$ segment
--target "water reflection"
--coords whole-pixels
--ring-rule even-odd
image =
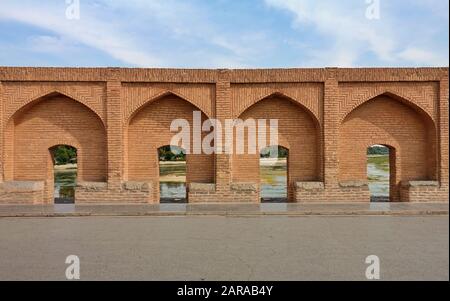
[[[286,159],[268,158],[260,158],[260,168],[261,190],[260,195],[263,200],[268,199],[284,201],[287,197],[287,163]]]
[[[367,173],[369,182],[369,188],[371,195],[371,201],[389,201],[389,155],[368,155]]]
[[[266,161],[261,163],[260,169],[261,181],[261,197],[270,199],[275,198],[287,198],[287,190],[286,186],[287,170],[285,159],[279,159],[275,162],[269,161],[274,159],[260,159]],[[186,164],[183,160],[182,162],[160,162],[160,194],[162,199],[186,199]],[[371,195],[379,199],[388,199],[389,195],[389,160],[388,156],[369,156],[368,161],[367,170]],[[76,165],[70,165],[66,166],[56,166],[54,176],[55,176],[54,191],[55,202],[70,203],[74,202],[77,171]]]
[[[166,199],[181,199],[186,198],[186,185],[185,183],[173,182],[160,182],[160,197]]]
[[[161,203],[182,203],[186,201],[186,161],[161,161],[160,164],[160,195]]]
[[[77,168],[75,164],[69,165],[63,165],[55,166],[54,177],[54,198],[56,204],[65,203],[74,203],[77,171]]]
[[[282,159],[276,160],[268,158],[266,159],[260,159],[263,161],[260,168],[261,178],[261,197],[268,199],[280,199],[285,200],[287,197],[287,192],[286,181],[287,175],[286,160]],[[182,199],[186,198],[186,189],[185,178],[186,162],[160,162],[160,196],[162,201],[168,201],[168,199]]]

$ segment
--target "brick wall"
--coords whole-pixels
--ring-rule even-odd
[[[359,68],[220,70],[86,68],[26,68],[0,67],[0,203],[34,203],[51,202],[53,181],[49,148],[58,144],[68,144],[77,148],[79,156],[78,186],[76,192],[76,202],[150,203],[159,201],[157,148],[168,144],[173,134],[169,130],[170,122],[178,117],[192,121],[192,110],[201,110],[203,119],[213,117],[223,122],[232,118],[279,118],[279,143],[289,148],[289,200],[299,202],[330,202],[369,201],[366,171],[366,148],[373,144],[388,144],[393,152],[392,201],[448,201],[448,68]],[[188,202],[259,202],[259,156],[219,154],[215,155],[189,155],[187,166]],[[28,186],[29,181],[43,184]]]
[[[255,120],[262,119],[278,119],[278,136],[279,144],[289,150],[288,163],[288,199],[293,200],[293,189],[295,182],[302,181],[319,181],[320,167],[319,144],[320,130],[318,122],[315,118],[309,111],[285,97],[275,96],[276,97],[267,98],[255,104],[249,108],[238,117],[243,120],[251,118]],[[236,154],[233,157],[232,178],[234,182],[250,182],[259,183],[260,173],[260,157],[259,152],[255,154],[244,154],[240,155]],[[266,136],[266,145],[269,145],[270,132],[267,123]],[[245,151],[248,144],[248,131],[245,131],[244,141]]]
[[[193,112],[200,110],[188,102],[175,95],[167,95],[153,101],[140,109],[131,119],[127,128],[128,150],[127,152],[128,156],[128,180],[137,181],[145,181],[154,183],[154,199],[159,201],[159,166],[158,149],[163,146],[170,145],[171,140],[175,133],[170,131],[171,121],[177,119],[186,119],[193,128]],[[214,175],[214,155],[194,154],[193,143],[193,138],[191,134],[190,142],[191,146],[186,159],[186,182],[213,183]],[[202,113],[202,120],[206,120],[206,115]]]
[[[339,181],[361,180],[367,177],[366,163],[367,159],[367,148],[375,144],[387,145],[393,155],[390,161],[394,161],[391,171],[396,173],[391,175],[392,182],[391,195],[392,200],[399,200],[398,189],[400,181],[419,180],[436,180],[436,155],[435,151],[436,133],[432,120],[426,114],[416,111],[406,104],[388,96],[378,96],[356,108],[348,115],[340,126],[339,147]]]
[[[45,188],[47,197],[46,202],[51,202],[53,193],[53,164],[50,149],[58,145],[69,145],[77,148],[77,157],[80,167],[77,177],[78,180],[95,181],[105,181],[107,175],[106,168],[107,164],[106,153],[106,136],[103,124],[96,114],[82,104],[60,94],[55,94],[37,100],[16,113],[9,122],[14,125],[7,128],[7,136],[14,138],[8,143],[12,144],[13,154],[11,154],[12,162],[6,162],[7,166],[11,164],[11,173],[7,178],[16,181],[49,181]]]

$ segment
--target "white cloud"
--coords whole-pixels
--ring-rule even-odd
[[[449,62],[448,56],[441,56],[431,51],[413,47],[409,47],[398,54],[398,58],[408,61],[413,62],[417,65],[438,66],[447,66]]]
[[[74,48],[74,44],[60,37],[55,36],[43,35],[38,35],[36,36],[32,36],[27,39],[29,49],[37,52],[52,53],[63,53],[68,51]]]
[[[187,65],[209,67],[227,67],[234,68],[246,66],[260,54],[261,49],[270,49],[270,43],[263,32],[235,32],[219,28],[215,21],[211,19],[210,12],[205,7],[184,1],[164,0],[117,0],[111,1],[101,0],[92,2],[80,1],[80,20],[69,20],[65,18],[65,0],[57,4],[42,0],[41,2],[23,0],[21,1],[5,1],[0,11],[0,19],[16,21],[38,27],[54,33],[28,39],[33,51],[55,53],[59,50],[63,51],[75,42],[99,50],[124,63],[141,67],[171,67],[179,65]],[[201,58],[195,55],[198,51],[204,52]]]
[[[327,50],[316,47],[308,50],[309,63],[315,65],[331,65],[341,67],[350,67],[356,65],[360,65],[359,61],[368,54],[375,56],[378,61],[391,65],[400,63],[434,65],[446,62],[438,54],[411,46],[411,31],[407,35],[403,34],[408,31],[408,27],[399,28],[398,23],[392,22],[399,19],[403,21],[403,26],[415,20],[409,18],[391,7],[383,7],[383,4],[392,4],[380,0],[380,19],[370,20],[366,18],[366,11],[369,5],[366,1],[346,1],[324,0],[319,1],[299,0],[265,0],[266,4],[270,7],[287,11],[294,15],[294,27],[299,29],[311,28],[331,45]],[[417,5],[424,5],[429,8],[434,6],[425,0],[415,0]],[[425,38],[426,29],[419,33],[415,33],[420,36],[414,40],[424,43],[421,39]],[[431,10],[436,13],[435,9]]]
[[[113,5],[122,10],[128,10],[130,14],[134,14],[141,20],[149,19],[154,20],[168,30],[172,35],[174,39],[182,43],[186,42],[199,41],[215,49],[217,51],[211,51],[206,55],[211,57],[212,61],[219,61],[223,63],[230,62],[226,67],[238,67],[243,65],[260,54],[262,49],[271,49],[272,45],[269,39],[263,31],[233,31],[220,28],[213,18],[213,13],[202,6],[190,4],[186,1],[162,0],[154,0],[150,1],[142,0],[120,0],[112,2]]]
[[[1,0],[0,19],[27,24],[34,28],[19,34],[31,34],[25,42],[32,52],[56,55],[76,49],[89,53],[94,49],[105,53],[106,61],[111,57],[128,65],[143,67],[210,67],[231,68],[273,66],[329,66],[360,66],[365,63],[369,65],[437,65],[448,64],[445,46],[440,25],[448,19],[448,12],[443,14],[441,0],[411,0],[417,7],[421,7],[428,15],[436,14],[436,18],[428,17],[433,23],[424,25],[414,25],[415,19],[392,9],[393,2],[382,1],[381,20],[369,20],[365,18],[367,5],[365,0],[338,1],[332,0],[259,0],[268,7],[277,9],[262,9],[252,18],[253,11],[232,11],[245,6],[233,6],[236,2],[211,2],[176,0],[109,0],[81,1],[81,19],[77,21],[65,19],[65,1],[43,0]],[[289,12],[293,16],[292,28],[282,28],[279,11]],[[226,6],[230,10],[223,13],[216,8]],[[4,38],[3,45],[9,42]]]
[[[364,51],[370,50],[383,60],[390,60],[395,46],[394,39],[391,35],[385,20],[381,22],[377,20],[369,20],[365,18],[366,9],[365,2],[361,1],[362,5],[349,4],[349,2],[329,0],[316,1],[300,0],[264,0],[268,6],[289,11],[294,15],[294,26],[300,28],[308,26],[312,27],[318,32],[334,43],[332,48],[326,50],[314,49],[311,55],[314,61],[319,54],[322,59],[322,63],[338,66],[353,66]]]
[[[26,6],[23,2],[20,6],[17,2],[4,2],[0,11],[0,19],[17,21],[51,31],[61,36],[59,41],[68,40],[76,41],[109,54],[114,58],[129,64],[137,66],[158,66],[162,64],[161,60],[140,49],[132,39],[128,38],[127,32],[123,32],[115,27],[113,19],[106,22],[97,19],[89,15],[89,9],[81,10],[81,20],[69,20],[65,18],[65,11],[58,5],[33,4],[29,3]],[[50,40],[46,39],[55,45],[56,40]],[[64,47],[60,43],[59,47]]]

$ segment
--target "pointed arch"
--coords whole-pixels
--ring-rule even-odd
[[[59,146],[68,146],[76,149],[77,151],[77,164],[79,171],[82,171],[78,174],[80,175],[83,170],[83,148],[79,142],[75,140],[71,139],[56,139],[56,140],[46,144],[46,148],[47,148],[49,152],[53,149]],[[80,178],[82,178],[81,175]]]
[[[6,129],[4,141],[6,146],[4,156],[8,172],[8,178],[12,180],[42,180],[48,178],[47,160],[49,149],[56,145],[69,145],[77,149],[78,153],[80,172],[86,181],[102,181],[107,178],[106,143],[106,129],[102,119],[98,114],[85,104],[63,93],[55,91],[32,100],[18,110],[9,118]]]
[[[145,100],[140,102],[133,107],[128,114],[125,119],[125,124],[127,124],[128,125],[133,118],[141,109],[149,104],[166,97],[172,95],[181,99],[191,104],[192,105],[204,114],[209,118],[211,118],[205,111],[205,110],[200,108],[196,103],[180,93],[172,91],[173,90],[165,90],[161,92],[160,92]]]
[[[267,99],[274,98],[278,97],[279,98],[285,99],[289,101],[298,106],[310,115],[314,122],[318,128],[319,129],[321,128],[321,124],[318,116],[314,113],[312,109],[308,107],[304,104],[291,97],[280,91],[274,91],[276,92],[271,92],[265,95],[254,100],[247,105],[241,110],[237,116],[238,116],[238,118],[246,112],[250,108],[258,103]]]
[[[19,114],[24,111],[28,108],[35,104],[48,98],[54,97],[60,95],[68,98],[72,100],[81,104],[89,110],[93,112],[102,122],[104,128],[106,128],[106,124],[102,116],[96,109],[91,107],[85,100],[74,95],[72,93],[64,92],[59,89],[52,89],[51,91],[47,91],[40,94],[30,99],[29,99],[13,112],[9,114],[6,118],[6,124],[12,119]]]
[[[415,180],[436,180],[438,170],[436,145],[437,137],[436,125],[432,118],[425,110],[408,99],[390,91],[380,93],[376,93],[374,97],[362,100],[347,114],[342,119],[339,126],[338,154],[339,160],[339,177],[340,181],[362,180],[366,178],[366,151],[369,146],[376,144],[384,145],[395,151],[395,167],[395,178],[395,183],[391,183],[393,194],[392,200],[399,200],[398,190],[400,181]]]
[[[317,181],[322,179],[323,170],[322,157],[321,125],[317,117],[309,108],[283,93],[277,91],[264,96],[257,99],[238,115],[241,120],[278,119],[278,144],[289,150],[289,155],[291,159],[288,163],[289,174],[288,177],[288,199],[293,200],[293,191],[294,183],[298,181]],[[247,153],[241,154],[233,153],[232,166],[233,164],[232,180],[235,182],[247,182],[249,181],[258,183],[262,180],[259,171],[259,163],[260,161],[259,154]],[[244,134],[244,145],[248,145],[249,135]],[[266,134],[266,140],[270,136]]]
[[[124,168],[127,179],[135,181],[150,181],[156,184],[159,180],[158,159],[156,155],[158,150],[161,146],[170,145],[172,139],[176,133],[170,130],[172,121],[176,119],[183,119],[187,121],[189,125],[189,137],[193,140],[193,135],[192,126],[196,117],[193,113],[197,111],[201,113],[200,125],[208,118],[205,112],[190,101],[176,93],[170,91],[166,91],[153,97],[140,105],[126,121],[125,140],[126,157],[127,159]],[[207,154],[197,154],[192,152],[196,146],[191,142],[188,153],[186,157],[187,163],[187,183],[193,182],[208,183],[212,183],[214,176],[214,156]],[[154,200],[159,200],[159,189],[156,186],[153,193]],[[208,133],[203,131],[201,134],[202,138]]]
[[[69,146],[78,149],[76,150],[81,150],[81,146],[77,141],[73,140],[61,139],[57,139],[57,142],[53,142],[49,143],[46,144],[48,149],[51,149],[55,147],[63,145],[65,146]]]
[[[354,111],[366,103],[381,96],[386,96],[403,104],[411,108],[423,116],[435,126],[435,122],[433,116],[423,108],[419,105],[410,100],[405,96],[400,93],[387,89],[386,89],[381,92],[377,91],[366,96],[351,106],[346,112],[346,113],[341,116],[340,123],[344,122],[345,119]]]

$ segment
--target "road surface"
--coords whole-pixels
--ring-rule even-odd
[[[380,280],[449,280],[449,216],[410,216],[302,217],[262,216],[256,217],[188,216],[183,217],[84,217],[44,218],[0,218],[0,280],[65,280],[66,260],[67,255],[77,255],[80,260],[80,280],[366,280],[366,256],[375,255],[380,259]]]

